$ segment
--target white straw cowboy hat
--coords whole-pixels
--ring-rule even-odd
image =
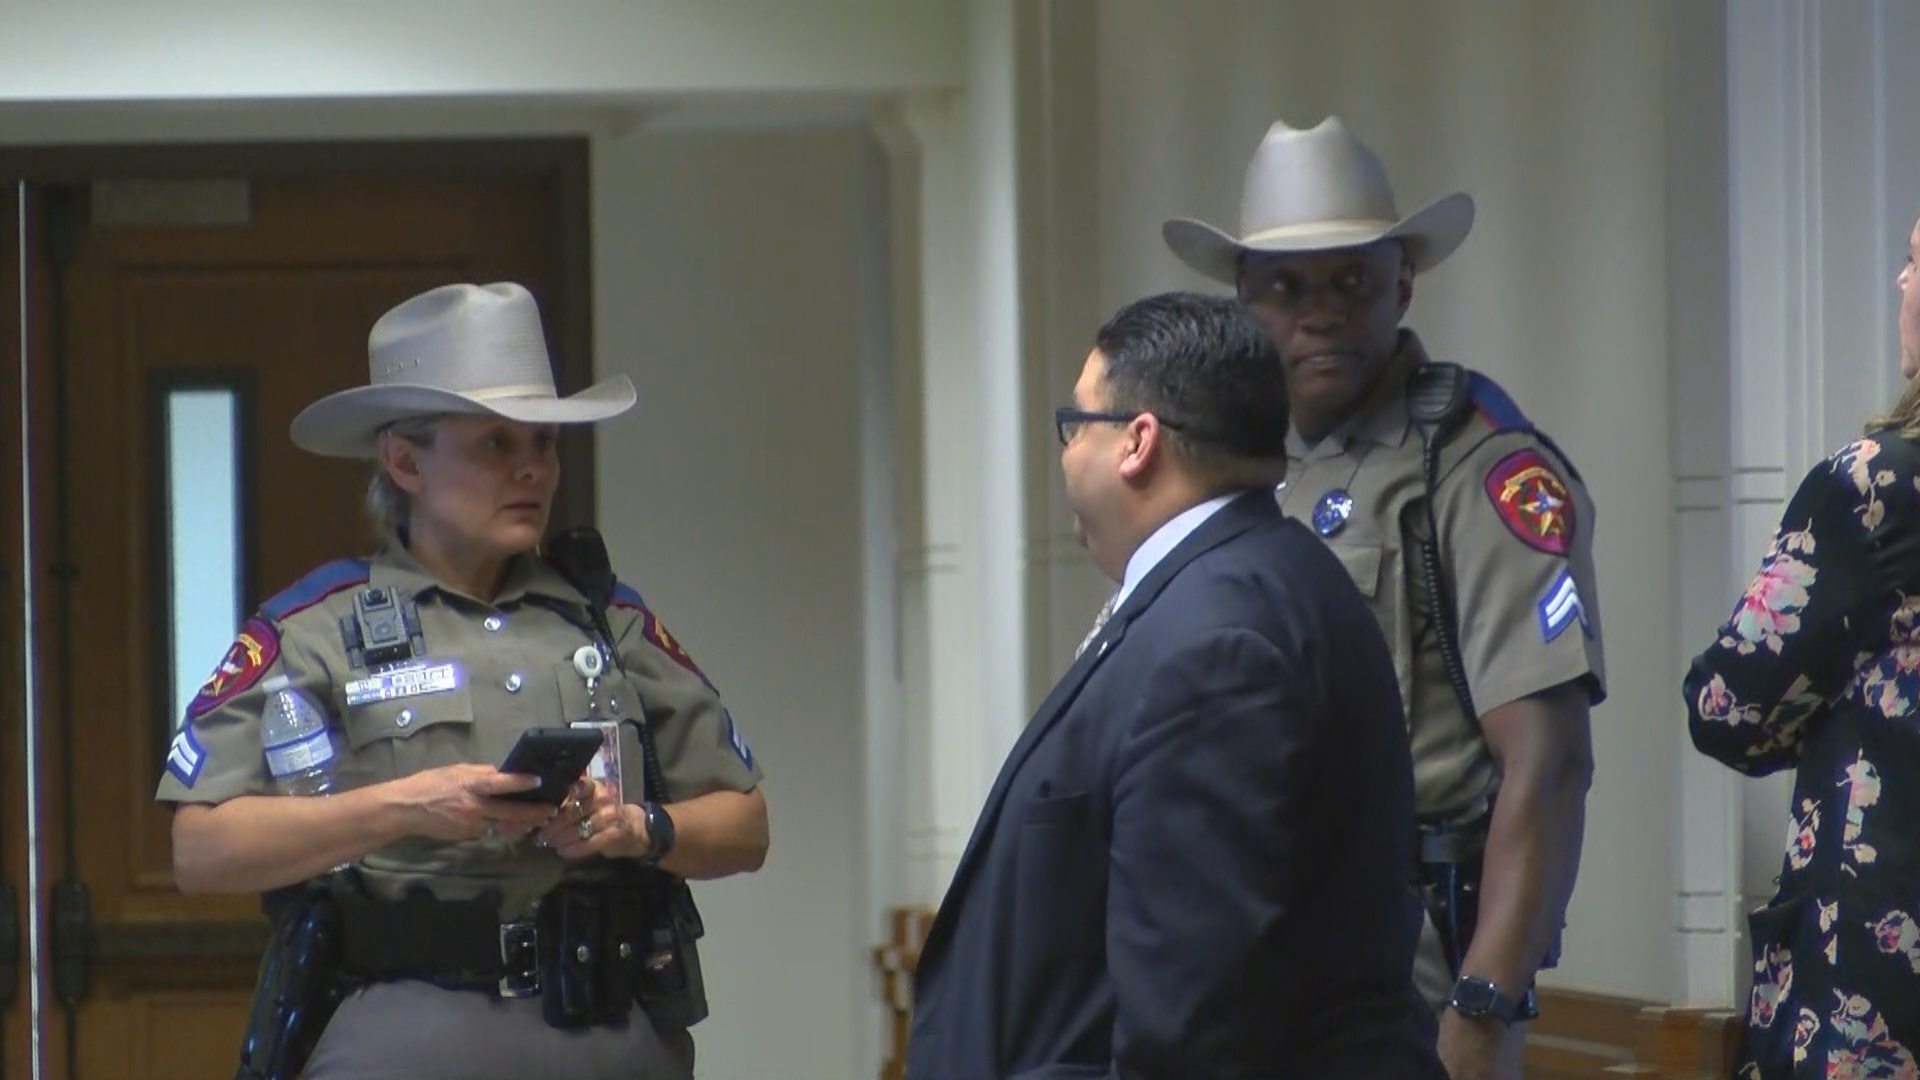
[[[458,284],[432,289],[392,308],[375,323],[368,337],[370,384],[332,394],[308,406],[293,421],[289,435],[298,447],[325,456],[361,458],[376,457],[377,436],[382,427],[404,418],[451,413],[494,415],[529,424],[589,424],[616,416],[634,406],[637,394],[627,376],[616,376],[563,399],[557,395],[537,303],[525,288],[512,282],[484,285]]]
[[[1383,167],[1374,153],[1350,133],[1338,117],[1329,117],[1314,128],[1299,131],[1280,121],[1273,124],[1257,148],[1244,176],[1239,236],[1190,218],[1173,219],[1163,224],[1163,237],[1171,251],[1190,267],[1217,281],[1235,285],[1242,254],[1322,251],[1356,247],[1387,239],[1403,240],[1416,273],[1429,270],[1450,255],[1466,237],[1474,220],[1474,203],[1464,192],[1447,195],[1401,218]]]

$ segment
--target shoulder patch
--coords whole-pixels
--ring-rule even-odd
[[[191,788],[195,784],[205,762],[205,752],[192,735],[192,724],[184,724],[171,741],[165,767],[184,787]]]
[[[750,769],[754,767],[754,757],[751,749],[729,710],[723,710],[726,722],[725,737],[738,758]]]
[[[657,615],[645,607],[640,607],[642,636],[650,643],[663,652],[676,663],[699,678],[708,688],[718,694],[717,688],[682,646],[668,631]]]
[[[1529,547],[1551,555],[1564,556],[1570,550],[1575,528],[1573,499],[1565,483],[1537,451],[1525,447],[1501,458],[1485,477],[1484,488],[1498,515],[1513,534]]]
[[[622,582],[617,582],[610,606],[639,613],[643,638],[670,658],[677,664],[696,676],[712,691],[719,693],[712,682],[687,652],[668,631],[660,619],[645,603],[641,595],[636,590]]]
[[[1552,642],[1576,622],[1591,637],[1591,627],[1571,571],[1563,567],[1559,573],[1549,584],[1537,602],[1536,607],[1539,628],[1544,641]]]
[[[187,708],[186,718],[189,722],[211,711],[255,683],[278,656],[279,638],[272,624],[257,616],[247,620],[241,628],[234,642]]]
[[[1469,400],[1475,412],[1497,431],[1529,430],[1532,425],[1506,391],[1490,378],[1478,372],[1470,372],[1468,388]]]
[[[320,566],[261,605],[261,610],[276,623],[318,603],[337,592],[367,583],[370,578],[369,563],[360,559],[340,559]]]

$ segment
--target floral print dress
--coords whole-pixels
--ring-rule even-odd
[[[1920,560],[1910,539],[1920,533],[1920,447],[1889,432],[1851,444],[1812,470],[1791,500],[1769,554],[1712,646],[1695,659],[1685,683],[1691,737],[1697,749],[1751,776],[1796,768],[1788,843],[1775,897],[1749,918],[1754,965],[1744,1048],[1735,1076],[1760,1080],[1920,1080],[1920,757]]]

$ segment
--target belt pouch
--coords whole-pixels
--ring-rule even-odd
[[[645,951],[647,913],[643,895],[637,888],[617,888],[609,891],[606,923],[608,932],[602,948],[603,961],[599,966],[600,990],[609,1017],[623,1017],[631,1012],[634,1002],[635,973]]]
[[[606,1005],[601,992],[599,969],[610,966],[601,956],[603,944],[607,939],[605,900],[599,890],[565,885],[556,888],[541,904],[541,936],[551,945],[543,951],[541,978],[544,1017],[550,1026],[565,1029],[584,1027],[605,1019]]]

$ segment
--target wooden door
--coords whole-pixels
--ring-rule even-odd
[[[467,175],[369,170],[329,174],[323,166],[311,175],[280,173],[207,183],[70,184],[29,189],[29,354],[32,609],[36,634],[37,879],[42,933],[37,965],[26,960],[6,1023],[5,1078],[29,1076],[29,989],[40,991],[42,1075],[74,1079],[231,1077],[265,930],[254,897],[183,897],[172,887],[168,810],[152,801],[184,693],[213,669],[226,645],[208,646],[207,626],[231,623],[318,563],[373,547],[363,503],[369,466],[304,455],[286,437],[291,418],[313,398],[367,380],[366,335],[376,317],[399,300],[448,281],[520,280],[541,300],[564,388],[586,382],[586,356],[569,356],[556,312],[585,311],[562,287],[583,284],[570,268],[563,188],[552,174]],[[0,839],[9,878],[26,892],[25,801],[0,792]],[[589,519],[585,446],[571,444],[556,523]],[[60,932],[62,901],[84,893],[90,917],[75,933]],[[0,739],[0,764],[9,787],[24,773],[24,749]],[[18,523],[18,454],[1,487]],[[11,627],[25,602],[18,589],[0,624]],[[7,419],[18,445],[17,391]]]

